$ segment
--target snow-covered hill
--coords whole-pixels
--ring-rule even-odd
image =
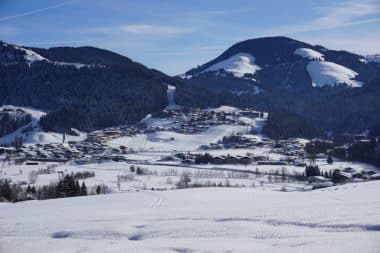
[[[28,124],[19,128],[13,132],[7,135],[0,137],[0,144],[6,145],[10,144],[16,140],[16,138],[22,138],[24,144],[29,145],[38,144],[61,143],[63,139],[63,135],[59,133],[51,132],[46,132],[41,129],[39,125],[39,121],[42,116],[46,115],[46,112],[32,108],[22,107],[9,105],[5,105],[0,107],[0,111],[4,109],[13,109],[11,110],[21,109],[27,113],[31,115],[31,122]],[[72,130],[77,133],[77,136],[71,135],[66,135],[65,138],[66,141],[77,141],[82,140],[86,138],[86,134],[84,132],[80,132],[76,130]]]
[[[23,57],[23,58],[28,65],[29,66],[36,62],[40,62],[42,61],[47,62],[53,64],[57,66],[72,66],[78,69],[84,67],[99,67],[102,65],[93,65],[85,64],[74,62],[69,62],[53,61],[30,49],[19,46],[13,45],[8,44],[3,42],[0,46],[5,47],[3,48],[10,47],[11,47],[20,53]],[[11,53],[8,53],[8,57],[12,58],[16,58],[14,55],[13,57]],[[18,61],[16,61],[12,63],[16,63]]]
[[[200,75],[212,72],[219,74],[218,70],[222,69],[227,72],[232,73],[234,77],[248,81],[243,75],[248,74],[255,75],[250,84],[258,85],[259,88],[265,91],[270,86],[278,86],[278,89],[291,87],[296,89],[295,85],[309,85],[315,87],[320,87],[325,85],[334,86],[337,84],[346,83],[347,87],[354,88],[360,87],[364,84],[363,75],[360,80],[357,78],[360,73],[367,73],[366,68],[374,68],[374,66],[367,66],[367,62],[371,61],[376,62],[378,57],[366,57],[343,51],[330,50],[320,46],[315,46],[299,41],[284,37],[269,37],[265,38],[252,39],[235,44],[218,57],[204,64],[185,73],[182,77],[190,80],[194,79],[197,84],[201,79]],[[219,75],[214,82],[220,82],[221,75]],[[205,78],[205,85],[213,81]],[[309,75],[310,79],[305,78],[305,74]],[[214,85],[208,84],[213,87],[217,87],[219,85]],[[300,58],[305,59],[300,62]]]

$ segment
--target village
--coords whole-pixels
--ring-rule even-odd
[[[158,115],[149,115],[136,125],[113,127],[88,133],[85,139],[79,141],[67,140],[64,134],[60,143],[52,143],[15,146],[0,146],[1,177],[5,178],[10,167],[24,168],[28,171],[46,171],[46,166],[56,168],[61,174],[68,170],[59,168],[70,168],[69,172],[82,171],[83,167],[89,168],[103,166],[107,168],[116,166],[145,166],[139,173],[153,175],[159,173],[167,175],[167,171],[156,170],[159,166],[172,169],[178,169],[184,173],[191,173],[195,170],[211,171],[213,173],[237,173],[247,179],[252,179],[250,184],[263,186],[265,181],[271,184],[282,181],[277,188],[284,189],[284,182],[293,182],[297,185],[288,189],[315,189],[333,186],[337,184],[368,181],[380,178],[377,168],[367,164],[344,161],[349,152],[348,140],[359,145],[369,142],[362,136],[342,136],[341,146],[335,147],[330,140],[315,139],[310,141],[305,139],[274,140],[261,135],[261,130],[268,114],[250,109],[241,110],[236,108],[226,107],[205,110],[178,107],[167,109]],[[123,168],[113,177],[130,179],[126,181],[134,182],[132,188],[129,182],[125,182],[127,189],[136,188],[136,178]],[[146,182],[137,185],[137,189],[173,189],[164,183],[145,186]],[[123,188],[119,181],[116,185],[113,181],[109,186],[115,190]],[[176,172],[177,177],[169,180],[180,180],[180,173]],[[214,138],[210,138],[210,131],[216,133]],[[50,174],[58,174],[47,169]],[[232,174],[224,174],[228,179]],[[95,171],[88,170],[95,176]],[[283,178],[280,181],[272,178]],[[102,178],[96,180],[104,182]],[[256,178],[261,179],[255,183]]]

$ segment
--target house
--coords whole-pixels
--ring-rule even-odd
[[[240,163],[243,164],[250,164],[252,160],[251,159],[250,157],[246,156],[240,158]]]
[[[218,157],[213,157],[212,163],[215,164],[224,164],[225,162],[225,157],[223,156],[216,156]]]
[[[260,165],[287,165],[287,162],[283,161],[276,161],[271,160],[267,161],[258,161],[257,164]]]

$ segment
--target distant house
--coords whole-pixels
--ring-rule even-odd
[[[225,157],[217,156],[218,157],[214,157],[212,161],[213,164],[224,164],[225,162]]]
[[[242,157],[240,159],[240,163],[244,164],[248,164],[251,163],[251,158],[247,156]]]
[[[258,161],[257,164],[260,165],[287,165],[287,162],[283,161],[274,161],[268,160],[270,161]]]

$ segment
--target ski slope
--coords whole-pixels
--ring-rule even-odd
[[[160,192],[152,191],[131,192],[106,195],[38,201],[30,201],[13,204],[9,203],[0,203],[0,252],[24,253],[29,252],[253,252],[334,252],[355,253],[380,252],[380,201],[377,197],[380,185],[380,180],[366,183],[346,185],[308,192],[292,192],[288,193],[248,188],[206,188]]]
[[[211,66],[202,72],[202,73],[212,71],[217,71],[221,69],[231,73],[236,77],[242,78],[245,74],[255,74],[256,71],[261,69],[261,67],[255,64],[255,57],[247,53],[240,53],[238,54],[233,56],[223,61],[217,63]]]
[[[322,61],[312,61],[308,63],[306,68],[312,80],[313,86],[317,87],[321,87],[326,85],[333,86],[344,83],[348,85],[348,87],[354,88],[363,86],[361,82],[354,80],[354,78],[359,74],[354,71],[341,65],[332,62]]]

